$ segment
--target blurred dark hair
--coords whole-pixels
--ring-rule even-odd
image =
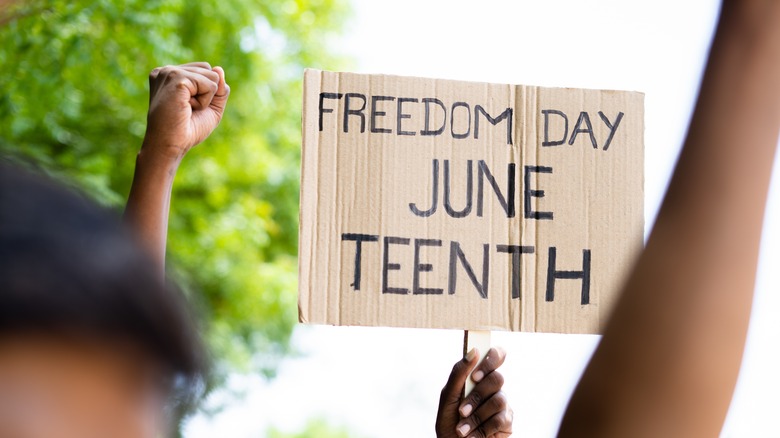
[[[112,341],[131,341],[144,349],[167,368],[176,400],[190,408],[206,382],[207,363],[205,351],[188,305],[179,291],[164,281],[144,251],[140,249],[115,213],[103,209],[84,197],[45,178],[3,163],[0,156],[0,337],[25,333],[77,334]]]

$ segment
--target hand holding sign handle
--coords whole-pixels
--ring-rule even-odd
[[[488,438],[504,438],[511,435],[513,412],[508,406],[506,398],[501,390],[504,382],[503,376],[496,370],[504,362],[505,354],[501,349],[490,348],[481,363],[477,364],[480,353],[478,349],[473,349],[461,360],[456,363],[447,383],[442,391],[436,425],[437,438]],[[469,395],[462,397],[464,387],[467,381],[472,380],[477,381]]]
[[[477,366],[481,365],[488,353],[491,347],[491,331],[484,331],[466,330],[464,333],[464,345],[463,350],[464,358],[470,351],[484,352],[478,356]],[[465,397],[471,393],[479,379],[479,375],[476,376],[473,374],[480,370],[475,370],[470,377],[466,380],[463,395]]]

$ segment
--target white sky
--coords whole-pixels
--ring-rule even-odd
[[[471,1],[421,0],[368,1],[353,0],[356,11],[339,49],[357,59],[357,71],[531,85],[639,90],[646,93],[645,207],[648,231],[654,218],[683,138],[720,3],[710,0],[628,2],[623,0]],[[311,418],[319,416],[368,438],[432,437],[438,393],[462,348],[462,331],[371,328],[298,327],[293,342],[304,356],[285,361],[276,380],[269,383],[258,377],[235,377],[230,386],[247,397],[212,418],[198,417],[187,427],[187,437],[262,437],[269,424],[290,431],[298,430]],[[777,437],[776,419],[780,404],[780,319],[775,316],[780,310],[780,194],[780,163],[776,163],[766,222],[754,311],[742,373],[722,437]],[[567,400],[598,340],[597,336],[495,333],[492,341],[508,350],[505,390],[516,413],[515,436],[538,438],[553,437]]]

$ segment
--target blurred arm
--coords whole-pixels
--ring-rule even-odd
[[[560,436],[596,437],[682,437],[719,436],[739,371],[750,314],[765,203],[780,125],[780,2],[757,0],[725,2],[688,135],[652,234],[625,287],[603,337],[570,402],[560,430]]]

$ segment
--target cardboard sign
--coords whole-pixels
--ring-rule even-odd
[[[628,268],[643,244],[643,94],[634,92],[549,88],[306,70],[304,87],[299,272],[299,321],[319,324],[573,333],[598,333],[603,327]]]

